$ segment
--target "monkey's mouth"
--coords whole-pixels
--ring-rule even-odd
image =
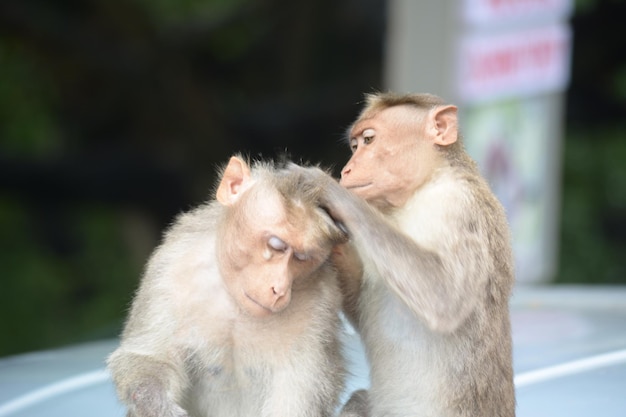
[[[247,298],[253,303],[262,309],[265,312],[271,314],[275,312],[271,309],[263,305],[257,301],[249,295],[244,291],[244,294],[246,298]]]
[[[372,183],[367,183],[363,184],[347,185],[344,187],[349,190],[359,190],[368,187],[372,185]]]

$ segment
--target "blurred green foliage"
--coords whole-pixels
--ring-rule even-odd
[[[624,256],[626,252],[626,133],[625,126],[584,131],[570,131],[566,137],[563,172],[563,181],[561,218],[560,264],[556,282],[567,283],[626,284],[626,262]]]
[[[19,43],[5,40],[0,43],[0,135],[3,151],[14,154],[38,156],[47,154],[59,148],[59,134],[52,109],[55,97],[53,85],[45,72],[35,64],[36,58],[29,55],[27,50]]]
[[[2,349],[9,352],[29,347],[47,346],[112,335],[119,331],[120,317],[126,310],[140,272],[124,239],[120,214],[105,207],[76,206],[64,214],[72,221],[62,226],[67,227],[73,241],[64,244],[75,247],[60,249],[55,245],[37,239],[31,208],[12,199],[1,198],[0,203],[0,261],[3,272],[2,289],[0,293],[0,327],[4,335],[12,336],[3,338]]]
[[[186,21],[190,18],[201,20],[201,19],[218,15],[226,15],[250,3],[250,0],[146,0],[139,0],[138,5],[148,11],[154,20],[162,24],[175,22]]]
[[[217,0],[7,0],[0,3],[0,237],[1,288],[0,295],[0,356],[102,337],[117,336],[146,260],[158,241],[161,232],[176,214],[209,197],[216,167],[236,152],[273,157],[288,149],[292,154],[330,163],[346,160],[337,141],[354,114],[363,92],[379,86],[384,24],[384,0],[355,1]]]
[[[626,172],[626,73],[626,37],[619,35],[626,13],[626,0],[576,0],[576,13],[572,20],[574,32],[574,50],[572,64],[572,77],[567,99],[567,117],[563,159],[560,255],[559,271],[554,281],[559,283],[626,284]]]

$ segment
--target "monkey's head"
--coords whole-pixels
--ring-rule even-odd
[[[386,93],[368,96],[366,105],[361,114],[348,132],[348,141],[353,154],[342,170],[341,177],[342,185],[380,209],[385,210],[402,206],[415,191],[427,182],[438,167],[447,162],[446,148],[453,147],[458,138],[457,117],[457,107],[446,104],[438,97],[426,94],[416,95],[398,95]]]
[[[278,171],[266,165],[255,166],[252,171],[244,161],[236,157],[232,157],[223,174],[216,193],[216,199],[227,209],[221,229],[221,237],[218,243],[218,260],[224,282],[231,296],[241,309],[251,315],[262,317],[283,311],[290,303],[292,290],[298,290],[310,285],[321,265],[327,261],[334,245],[345,240],[345,235],[322,209],[317,206],[315,185],[302,183],[298,177],[290,174],[285,170]]]

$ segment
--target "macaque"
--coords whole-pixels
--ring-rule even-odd
[[[257,161],[251,168],[240,158],[232,157],[224,170],[213,200],[179,217],[169,230],[149,261],[135,298],[118,348],[107,360],[120,399],[128,408],[128,417],[244,417],[317,417],[334,415],[344,384],[345,372],[340,343],[340,322],[341,298],[336,271],[329,259],[333,246],[346,240],[345,234],[317,204],[320,188],[300,174]]]
[[[503,209],[463,147],[458,131],[457,108],[432,95],[424,94],[405,95],[382,93],[367,96],[365,107],[348,132],[352,156],[343,169],[340,184],[319,170],[293,166],[293,170],[307,170],[312,180],[326,188],[320,203],[349,234],[351,243],[337,246],[333,256],[341,277],[345,312],[362,338],[370,367],[370,388],[356,392],[345,406],[342,416],[510,417],[515,414],[510,323],[508,306],[514,275],[508,227]]]

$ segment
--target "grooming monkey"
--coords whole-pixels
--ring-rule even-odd
[[[335,270],[329,262],[332,246],[345,241],[345,235],[318,205],[320,189],[301,175],[258,162],[251,168],[239,157],[232,157],[223,172],[214,200],[178,218],[150,259],[135,298],[123,333],[120,347],[109,357],[108,363],[119,397],[128,408],[128,417],[166,416],[171,417],[317,417],[334,415],[344,384],[344,367],[339,340],[341,298]]]
[[[352,156],[343,169],[339,185],[321,170],[292,166],[293,171],[306,171],[312,180],[326,188],[321,203],[351,237],[351,244],[339,245],[332,258],[341,273],[344,296],[344,310],[363,340],[370,367],[370,390],[356,392],[345,406],[342,416],[512,417],[515,413],[510,324],[508,304],[514,280],[513,265],[508,226],[503,209],[463,147],[458,134],[457,108],[432,95],[382,93],[367,96],[363,110],[348,132]]]

